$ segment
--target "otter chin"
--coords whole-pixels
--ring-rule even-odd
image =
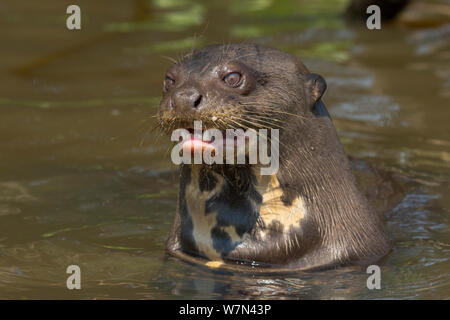
[[[321,75],[311,73],[298,58],[277,49],[251,44],[230,44],[226,45],[212,45],[197,49],[186,55],[167,71],[163,84],[163,95],[158,112],[158,120],[161,130],[169,134],[176,129],[192,130],[194,121],[201,121],[205,128],[214,128],[224,133],[227,129],[278,129],[279,167],[277,172],[269,175],[261,175],[260,164],[181,164],[180,169],[180,180],[177,210],[173,227],[167,242],[168,253],[186,261],[214,268],[255,272],[293,272],[359,264],[366,265],[376,262],[390,251],[390,245],[380,216],[373,211],[357,186],[350,165],[322,99],[327,84]],[[191,151],[214,148],[211,142],[197,137],[184,142],[184,147]]]

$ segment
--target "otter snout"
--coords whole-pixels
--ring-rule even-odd
[[[194,87],[189,87],[185,88],[180,88],[175,91],[172,95],[170,103],[170,107],[178,111],[182,111],[189,112],[193,110],[200,109],[204,103],[204,96],[200,93],[198,89]]]

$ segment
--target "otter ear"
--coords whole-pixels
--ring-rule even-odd
[[[321,98],[327,87],[326,83],[323,77],[317,74],[312,73],[306,75],[306,79],[305,84],[306,88],[310,93],[313,100],[313,104],[316,102]]]

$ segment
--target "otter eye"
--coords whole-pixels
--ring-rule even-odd
[[[240,85],[242,77],[240,73],[235,72],[231,72],[224,77],[223,80],[228,86],[232,87],[236,87]]]
[[[175,83],[175,80],[167,76],[166,76],[164,81],[163,84],[163,90],[165,91],[169,90]]]

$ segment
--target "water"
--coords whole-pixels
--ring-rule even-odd
[[[188,0],[82,1],[82,31],[69,31],[65,28],[66,8],[71,2],[45,0],[24,5],[20,1],[2,0],[0,7],[0,298],[149,298],[153,299],[202,298],[407,299],[450,298],[449,252],[450,168],[449,102],[450,91],[449,26],[441,23],[426,30],[416,23],[414,29],[403,23],[384,25],[382,31],[368,31],[345,23],[340,16],[346,1],[192,1]],[[177,173],[168,156],[169,140],[149,133],[161,92],[162,77],[170,62],[165,56],[175,57],[193,47],[215,42],[225,43],[233,41],[249,41],[277,47],[302,57],[309,69],[324,76],[329,85],[324,99],[348,154],[417,181],[417,188],[409,193],[397,207],[387,214],[387,228],[394,244],[393,251],[382,265],[382,290],[366,289],[367,273],[350,268],[291,276],[256,276],[237,274],[219,274],[187,265],[166,256],[164,246],[176,208]],[[82,290],[66,290],[66,267],[71,264],[80,265],[82,272]],[[433,1],[447,10],[449,2]]]

